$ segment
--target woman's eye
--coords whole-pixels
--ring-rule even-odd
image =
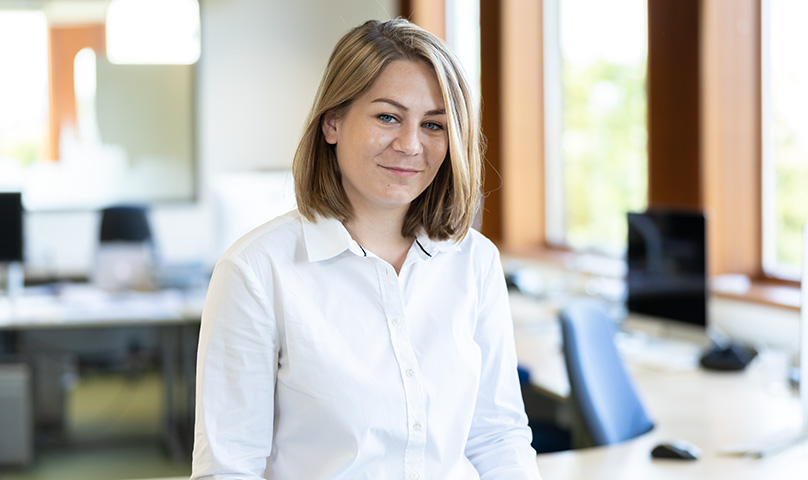
[[[424,127],[430,130],[437,131],[442,130],[443,126],[440,124],[433,122],[427,122],[423,124]]]
[[[397,120],[394,116],[387,114],[380,114],[378,117],[382,122],[387,123],[393,123]]]

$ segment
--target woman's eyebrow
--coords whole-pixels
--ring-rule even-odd
[[[409,112],[409,108],[394,100],[386,98],[378,98],[370,102],[372,103],[386,103],[406,112]],[[445,115],[445,109],[436,109],[434,110],[430,110],[425,113],[425,116],[441,115]]]

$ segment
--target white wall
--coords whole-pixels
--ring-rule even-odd
[[[243,176],[243,172],[288,168],[326,60],[335,42],[350,28],[370,18],[387,19],[398,14],[396,0],[201,0],[202,24],[202,56],[197,67],[197,139],[200,201],[192,204],[161,205],[153,209],[151,218],[158,246],[168,262],[201,261],[211,266],[224,248],[221,239],[230,237],[220,232],[219,211],[210,187],[226,177]],[[96,212],[30,212],[26,219],[26,246],[27,268],[32,275],[79,275],[89,272],[97,237],[98,217]],[[261,218],[261,212],[252,211],[250,217]]]

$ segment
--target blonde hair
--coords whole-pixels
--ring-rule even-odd
[[[331,111],[340,114],[347,110],[353,101],[371,86],[386,66],[397,60],[424,61],[433,67],[441,89],[447,118],[448,149],[447,156],[431,184],[410,204],[401,233],[409,238],[421,229],[433,240],[462,240],[471,226],[480,197],[482,174],[482,140],[477,109],[464,72],[459,62],[441,39],[404,19],[399,18],[383,22],[372,20],[352,29],[339,40],[331,54],[295,155],[292,167],[298,208],[301,214],[312,222],[317,215],[336,218],[344,223],[352,218],[353,210],[343,188],[334,147],[326,142],[321,127],[324,116]]]

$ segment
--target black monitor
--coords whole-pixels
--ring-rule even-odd
[[[627,278],[627,308],[629,312],[643,314],[706,327],[707,323],[707,275],[706,252],[706,222],[703,213],[695,212],[664,210],[650,210],[640,213],[628,213]]]
[[[23,211],[21,195],[19,192],[0,192],[0,263],[23,262]]]

